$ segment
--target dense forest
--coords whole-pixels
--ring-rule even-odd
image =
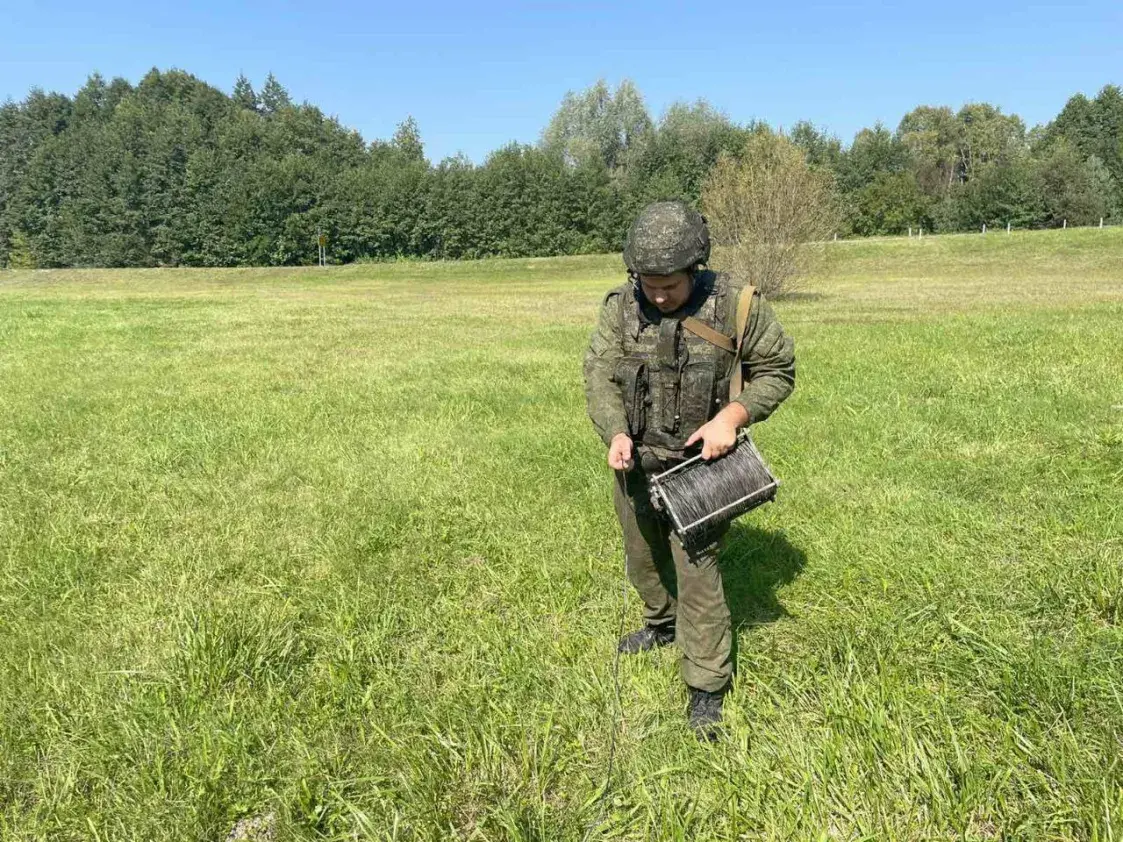
[[[430,163],[416,122],[404,119],[391,139],[369,142],[310,104],[296,104],[271,74],[258,91],[241,76],[230,95],[182,71],[153,70],[136,85],[94,74],[74,97],[34,90],[22,101],[0,105],[0,267],[297,265],[316,261],[316,233],[326,233],[331,262],[404,257],[445,258],[546,255],[611,251],[620,247],[629,220],[644,202],[669,197],[698,198],[703,181],[720,156],[744,154],[754,133],[777,131],[762,123],[738,125],[703,101],[673,105],[655,121],[632,83],[612,89],[603,83],[566,96],[536,145],[513,143],[493,152],[480,166],[460,156]],[[829,172],[844,212],[843,236],[903,233],[910,226],[932,231],[978,230],[981,225],[1022,228],[1123,222],[1123,91],[1109,84],[1094,99],[1075,94],[1050,124],[1032,128],[990,104],[915,108],[893,129],[880,125],[861,130],[849,145],[804,121],[784,132],[805,153],[809,166]]]

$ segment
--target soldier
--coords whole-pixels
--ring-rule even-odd
[[[724,696],[732,679],[732,630],[717,555],[724,528],[698,545],[684,545],[650,504],[648,478],[697,453],[710,460],[732,449],[739,428],[765,420],[792,391],[795,377],[794,348],[767,301],[752,289],[704,268],[710,256],[710,237],[704,218],[682,201],[654,203],[644,208],[630,229],[623,254],[630,280],[606,295],[584,361],[587,409],[595,428],[608,447],[608,465],[615,471],[614,506],[622,528],[627,576],[644,603],[644,626],[619,640],[619,652],[632,654],[677,642],[681,651],[681,674],[689,690],[688,721],[700,739],[716,740]],[[729,382],[734,375],[737,311],[743,288],[751,303],[740,354],[744,388],[729,402]]]

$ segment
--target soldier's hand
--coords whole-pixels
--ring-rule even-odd
[[[633,466],[633,442],[627,434],[618,434],[612,439],[607,456],[609,466],[614,470],[630,470]]]
[[[694,432],[684,445],[688,448],[699,440],[703,441],[702,457],[706,460],[718,458],[730,451],[735,444],[738,428],[748,421],[748,415],[738,403],[731,403],[716,416]]]

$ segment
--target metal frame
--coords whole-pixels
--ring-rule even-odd
[[[663,483],[669,477],[703,460],[700,454],[651,478],[650,483],[661,503],[660,508],[667,512],[677,532],[681,535],[718,517],[725,512],[747,501],[755,501],[763,497],[762,503],[774,498],[780,483],[773,474],[749,435],[741,436],[738,446],[748,445],[771,481],[764,486],[746,495],[687,525],[682,524],[663,491]]]

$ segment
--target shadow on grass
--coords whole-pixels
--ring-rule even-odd
[[[764,625],[790,615],[776,597],[776,589],[794,580],[806,565],[806,555],[802,550],[790,543],[782,532],[763,530],[749,525],[733,524],[727,536],[719,558],[727,601],[731,610],[734,645],[733,658],[736,671],[739,640],[742,630]]]

